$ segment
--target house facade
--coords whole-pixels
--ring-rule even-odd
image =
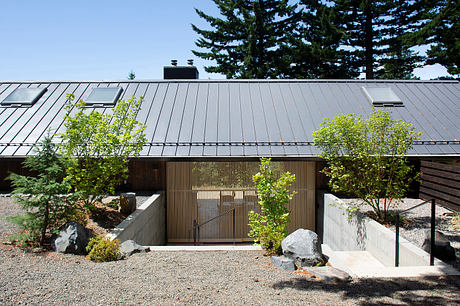
[[[300,227],[314,230],[316,226],[316,191],[327,186],[319,171],[322,166],[318,150],[313,144],[313,133],[325,119],[341,114],[352,113],[366,117],[375,106],[390,109],[394,118],[411,122],[422,135],[407,156],[416,163],[421,161],[457,163],[460,159],[460,85],[458,81],[299,80],[178,80],[136,81],[80,81],[0,82],[0,190],[9,190],[9,182],[4,179],[9,171],[22,172],[21,162],[32,153],[31,148],[50,130],[56,135],[64,131],[66,93],[72,93],[76,98],[91,102],[91,109],[109,113],[117,98],[145,97],[136,119],[146,125],[147,142],[139,157],[131,160],[129,178],[123,188],[135,191],[165,191],[167,239],[169,243],[192,242],[193,221],[201,223],[235,208],[236,218],[236,241],[247,241],[247,212],[256,208],[257,196],[250,177],[257,171],[259,157],[272,157],[275,171],[289,171],[297,175],[293,188],[297,193],[290,204],[291,218],[290,231]],[[201,240],[212,242],[233,241],[231,214],[201,227]]]

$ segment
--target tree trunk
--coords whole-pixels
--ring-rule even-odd
[[[366,79],[374,79],[374,73],[373,69],[374,61],[373,38],[373,27],[372,20],[373,22],[372,2],[368,0],[369,1],[365,1],[365,6],[364,10],[365,18],[365,47],[364,45],[365,51],[365,65]]]

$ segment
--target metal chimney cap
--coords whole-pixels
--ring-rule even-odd
[[[187,60],[188,64],[188,65],[193,66],[194,59],[193,61],[193,59],[189,59]]]
[[[171,65],[173,66],[177,66],[178,61],[174,59],[172,60],[171,61]]]

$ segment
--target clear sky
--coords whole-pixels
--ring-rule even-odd
[[[221,75],[205,73],[203,66],[211,64],[194,56],[191,51],[198,36],[191,28],[191,23],[203,28],[208,25],[193,11],[195,7],[215,16],[219,13],[211,0],[64,0],[3,0],[0,7],[0,31],[2,38],[0,50],[0,80],[124,80],[132,69],[136,73],[136,79],[163,79],[162,67],[169,64],[171,59],[178,59],[179,65],[186,64],[187,59],[193,59],[200,72],[200,79],[209,79],[225,78]],[[417,70],[416,74],[424,80],[447,74],[443,67],[437,65]]]

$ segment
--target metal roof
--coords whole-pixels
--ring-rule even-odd
[[[143,157],[224,157],[259,156],[315,157],[320,151],[312,144],[312,134],[324,119],[347,113],[352,113],[365,116],[372,110],[372,103],[363,91],[363,87],[390,87],[405,106],[390,108],[394,118],[412,122],[423,135],[408,155],[423,156],[460,156],[460,85],[459,81],[390,81],[368,80],[179,80],[135,81],[0,81],[0,102],[16,88],[47,88],[46,93],[30,108],[0,107],[0,157],[22,157],[31,154],[32,145],[36,143],[51,129],[55,133],[62,133],[65,113],[64,104],[67,93],[74,93],[76,100],[86,100],[94,87],[123,87],[121,99],[129,99],[132,95],[145,97],[137,118],[147,125],[146,131],[148,142],[141,153]]]

